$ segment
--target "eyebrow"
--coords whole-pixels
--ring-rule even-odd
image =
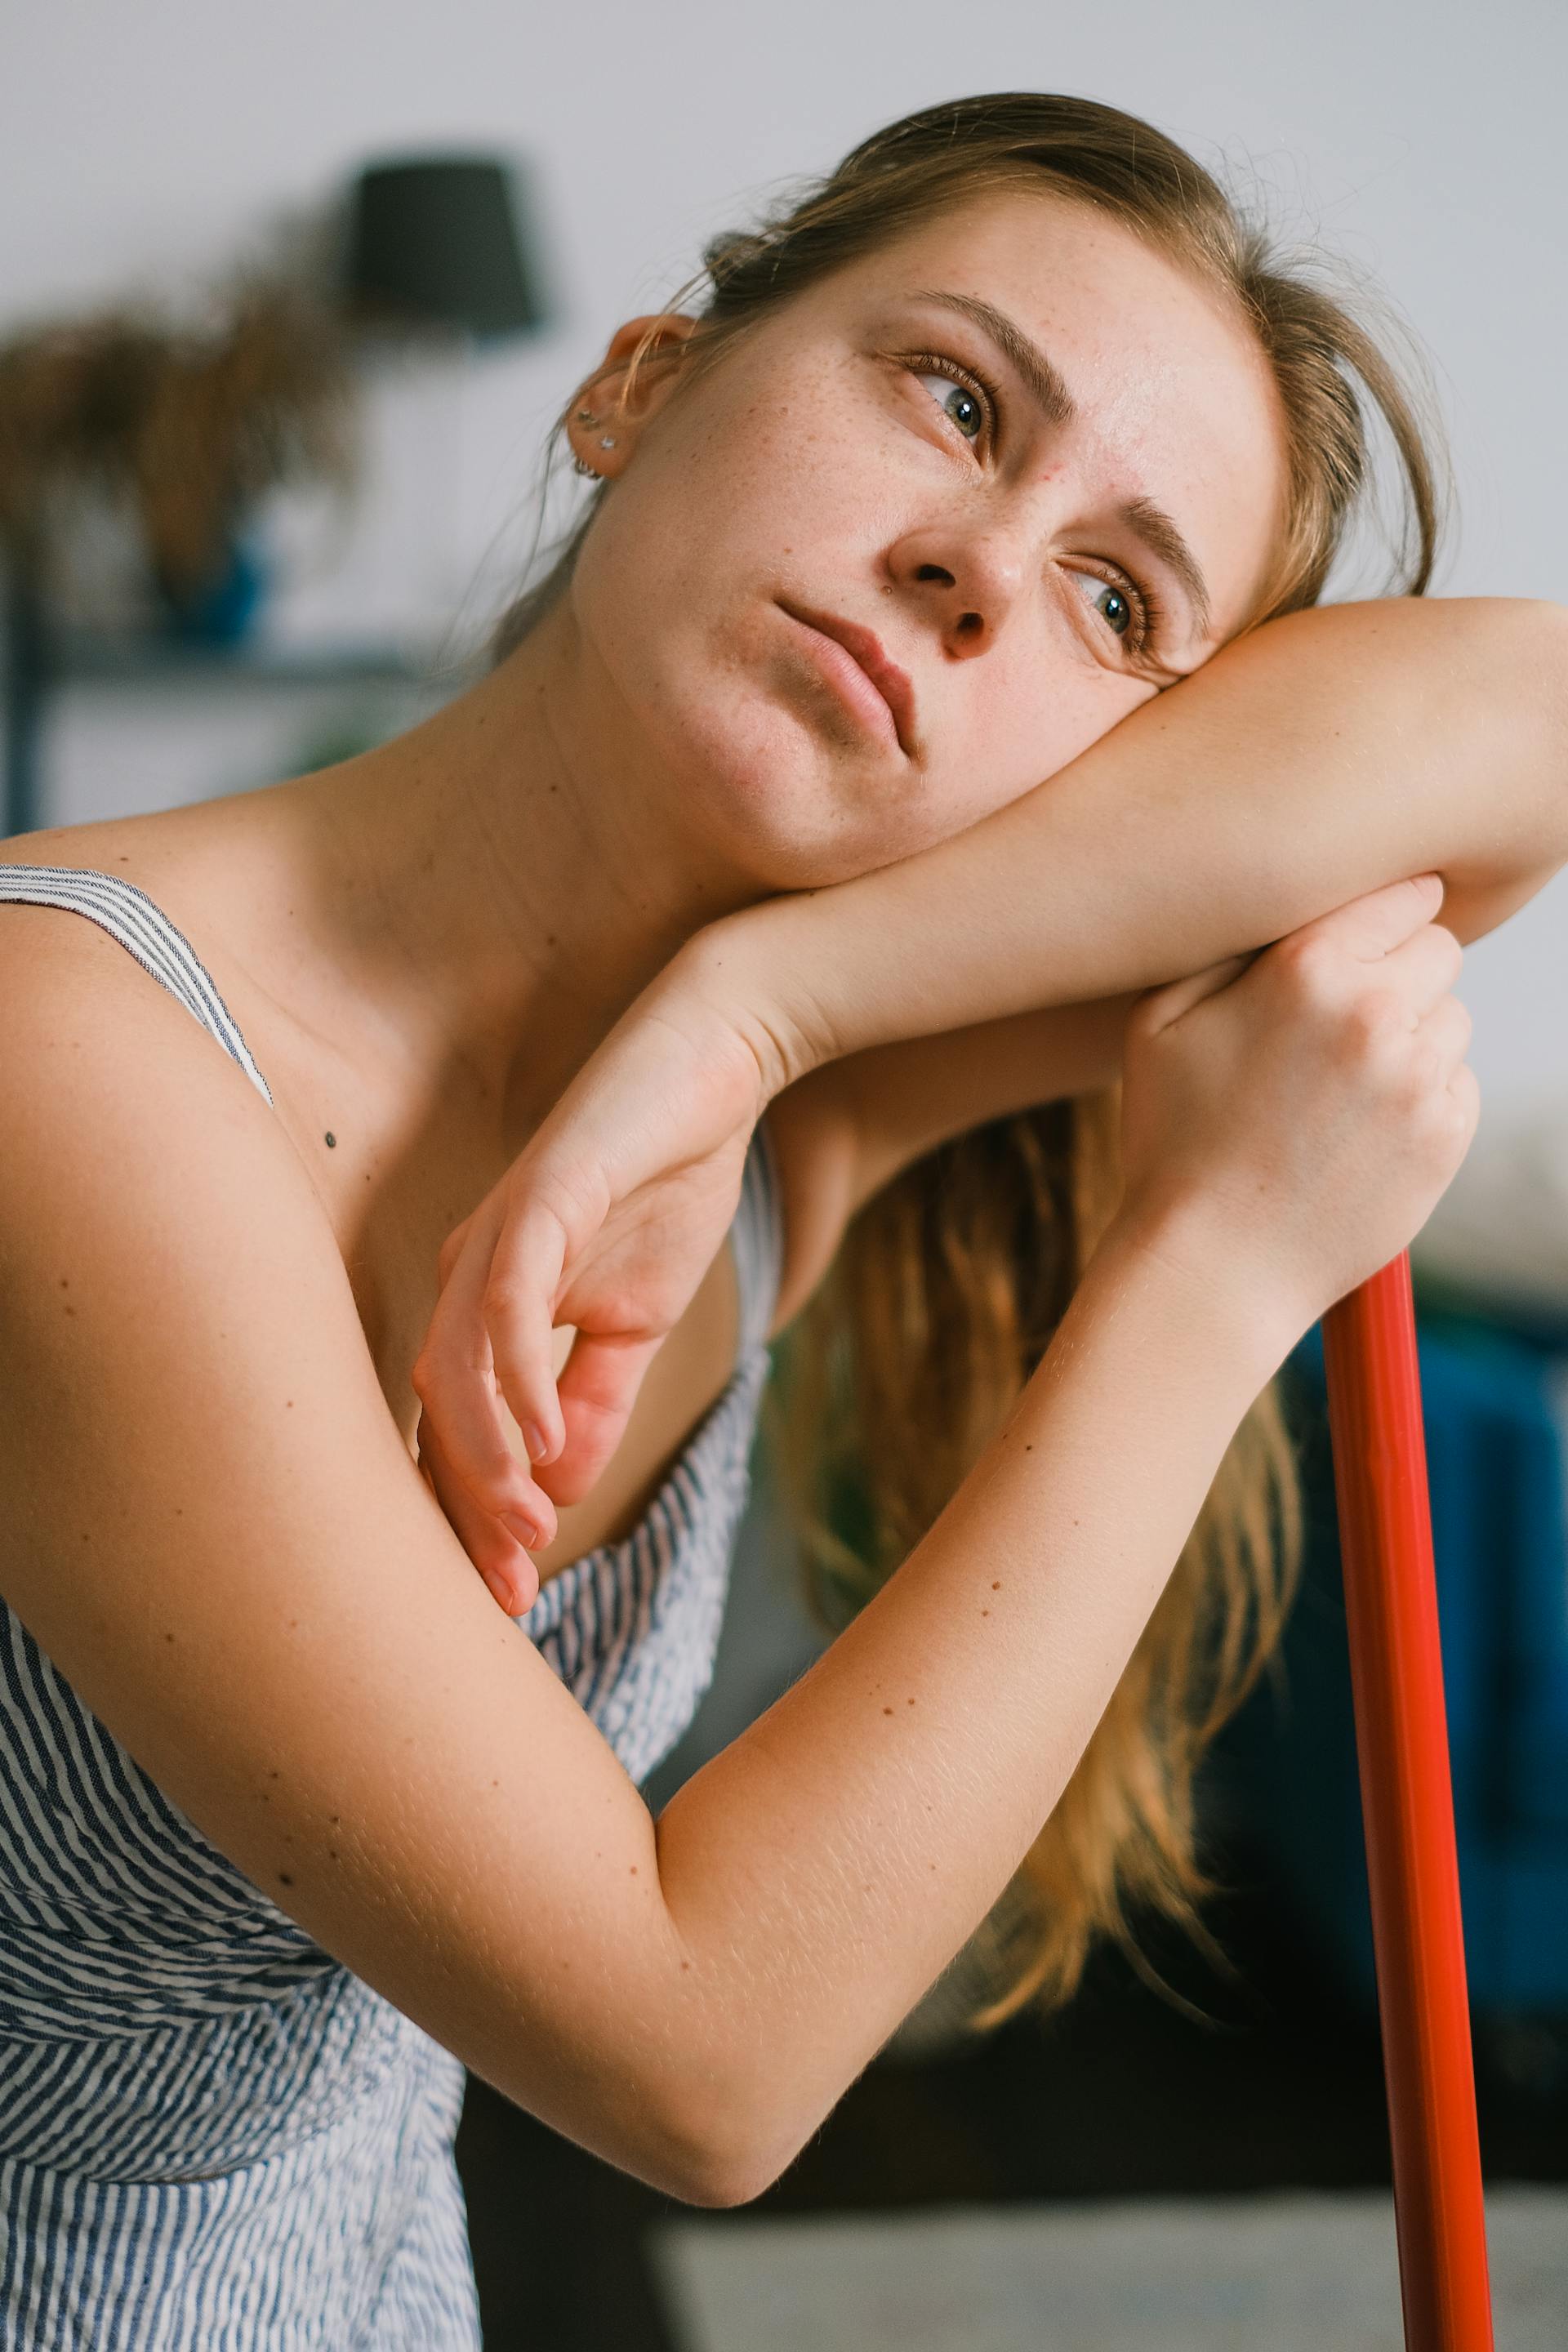
[[[947,289],[918,289],[913,299],[958,311],[982,329],[1008,359],[1048,423],[1063,428],[1076,421],[1079,412],[1059,371],[1007,314],[985,299]],[[1189,599],[1200,635],[1207,635],[1213,608],[1206,581],[1190,546],[1173,518],[1152,499],[1142,495],[1121,504],[1116,516],[1176,577]]]

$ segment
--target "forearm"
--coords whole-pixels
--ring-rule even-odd
[[[661,1889],[689,1963],[693,2078],[726,2086],[733,2149],[723,2170],[749,2196],[775,2178],[992,1907],[1058,1801],[1168,1578],[1237,1423],[1297,1335],[1270,1327],[1257,1300],[1230,1294],[1112,1236],[1092,1264],[1015,1412],[914,1553],[799,1682],[677,1794],[657,1822]]]
[[[1003,810],[935,847],[834,887],[776,897],[711,927],[693,945],[703,980],[757,1026],[782,1085],[826,1060],[868,1046],[1041,1007],[1153,986],[1269,942],[1354,897],[1413,872],[1436,870],[1447,885],[1442,919],[1467,940],[1504,919],[1568,858],[1568,614],[1552,603],[1404,600],[1315,609],[1271,623],[1125,719],[1069,765]]]

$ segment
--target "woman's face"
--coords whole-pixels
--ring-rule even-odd
[[[601,726],[613,718],[649,786],[679,795],[680,816],[719,854],[773,890],[826,884],[905,856],[968,826],[1056,772],[1139,705],[1207,659],[1255,611],[1283,515],[1285,471],[1280,407],[1267,362],[1245,328],[1194,281],[1101,215],[1047,194],[1005,190],[969,200],[794,299],[684,387],[674,370],[650,369],[608,456],[589,432],[581,444],[616,479],[579,556],[571,601]],[[869,632],[909,684],[900,719],[805,614]],[[637,340],[631,326],[610,347],[617,358]]]

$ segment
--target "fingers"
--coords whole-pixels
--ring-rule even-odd
[[[552,1540],[557,1529],[553,1505],[508,1444],[509,1417],[499,1392],[484,1306],[494,1243],[493,1218],[500,1213],[488,1202],[471,1218],[465,1241],[449,1271],[410,1376],[438,1452],[438,1460],[485,1516],[495,1520],[510,1513],[531,1526],[541,1542]]]
[[[1150,991],[1137,1003],[1133,1010],[1141,1026],[1151,1034],[1168,1027],[1199,1002],[1235,982],[1255,959],[1251,954],[1239,954],[1173,982]]]
[[[1346,957],[1359,962],[1375,962],[1405,991],[1417,1013],[1423,1012],[1451,986],[1460,961],[1459,942],[1432,920],[1444,899],[1442,877],[1429,873],[1402,879],[1349,901],[1274,943],[1275,950],[1287,945],[1293,955],[1329,960]],[[1133,1009],[1141,1027],[1152,1034],[1167,1027],[1201,1001],[1235,982],[1261,955],[1274,951],[1268,950],[1229,958],[1144,995]]]
[[[1449,1081],[1447,1090],[1456,1103],[1467,1150],[1475,1133],[1479,1121],[1480,1100],[1479,1082],[1474,1072],[1467,1063],[1460,1063]]]
[[[477,1503],[447,1458],[428,1416],[422,1413],[418,1426],[419,1470],[467,1553],[498,1602],[509,1615],[519,1616],[531,1606],[540,1589],[538,1570],[524,1547]]]
[[[1380,961],[1378,979],[1394,986],[1409,1004],[1414,1020],[1423,1018],[1448,995],[1463,966],[1463,950],[1455,935],[1440,925],[1428,922]]]
[[[534,1465],[560,1459],[566,1437],[554,1367],[553,1318],[567,1245],[567,1235],[556,1216],[536,1199],[511,1202],[503,1190],[484,1235],[485,1263],[479,1300],[497,1386],[523,1437]]]
[[[1439,876],[1430,873],[1405,878],[1351,900],[1289,935],[1296,942],[1324,941],[1339,950],[1369,961],[1388,957],[1423,926],[1431,923],[1443,901],[1444,887]]]
[[[559,1461],[542,1471],[542,1479],[554,1502],[566,1505],[579,1501],[592,1490],[620,1443],[647,1369],[663,1340],[659,1336],[637,1341],[618,1338],[600,1338],[579,1328],[559,1381],[559,1401],[565,1429],[565,1444]]]
[[[1462,1064],[1469,1046],[1473,1027],[1470,1014],[1460,1000],[1447,994],[1420,1020],[1418,1034],[1423,1047],[1431,1059],[1434,1069],[1445,1083],[1451,1083],[1453,1072]]]

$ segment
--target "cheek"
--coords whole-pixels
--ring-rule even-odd
[[[835,570],[851,528],[845,511],[846,483],[833,473],[833,449],[805,425],[805,408],[770,406],[758,400],[695,422],[648,448],[610,494],[579,562],[586,598],[592,598],[595,635],[611,627],[617,607],[643,635],[649,612],[665,625],[720,617],[743,608],[758,589],[814,566]]]
[[[961,683],[964,691],[952,701],[938,796],[943,804],[962,806],[963,825],[1016,800],[1070,764],[1158,690],[1142,678],[1121,677],[1050,635],[1010,677],[984,676],[985,662],[957,666],[947,683]]]

